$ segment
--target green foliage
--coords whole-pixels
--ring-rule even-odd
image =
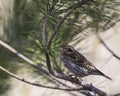
[[[13,65],[11,63],[10,57],[10,53],[1,47],[0,48],[0,66],[1,66],[9,70],[13,70]],[[9,79],[9,76],[4,72],[0,70],[0,94],[4,93],[9,87],[9,84],[7,83],[7,79]],[[14,66],[15,68],[15,65]],[[14,69],[14,71],[15,71],[15,70]]]
[[[2,94],[7,90],[9,89],[9,85],[7,84],[6,83],[5,79],[3,83],[3,80],[1,80],[2,82],[0,84],[0,94]]]

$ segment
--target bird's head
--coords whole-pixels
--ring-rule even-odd
[[[62,45],[60,49],[59,47],[59,51],[66,54],[72,54],[74,51],[75,50],[72,46],[68,45],[63,45],[63,47]]]

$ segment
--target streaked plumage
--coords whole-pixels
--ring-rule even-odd
[[[100,71],[93,65],[92,64],[92,63],[85,58],[82,54],[75,50],[72,46],[68,45],[65,45],[61,47],[59,51],[61,52],[61,58],[66,68],[76,76],[82,77],[90,75],[100,75],[105,77],[111,80],[112,80],[112,79],[104,74]]]

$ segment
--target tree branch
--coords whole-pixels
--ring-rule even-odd
[[[45,69],[39,66],[38,66],[31,60],[22,54],[20,53],[16,50],[10,46],[6,43],[1,40],[0,41],[0,45],[4,47],[6,49],[13,53],[23,60],[28,64],[33,67],[37,69],[43,73],[49,75],[49,72]]]
[[[98,34],[96,34],[98,38],[100,41],[104,46],[113,56],[119,60],[120,60],[120,57],[111,50],[102,39]]]
[[[47,44],[46,35],[46,29],[47,23],[51,14],[54,9],[55,6],[58,1],[59,0],[53,0],[53,2],[51,8],[49,10],[43,23],[42,32],[42,41],[43,45],[46,45]]]
[[[68,88],[70,89],[66,88],[61,88],[49,86],[41,85],[43,84],[34,83],[23,78],[19,76],[12,73],[1,66],[0,65],[0,70],[1,70],[6,73],[12,77],[25,83],[39,87],[53,89],[60,90],[71,91],[75,91],[82,90],[82,88]]]

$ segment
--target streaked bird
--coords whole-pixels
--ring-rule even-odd
[[[100,71],[89,61],[80,53],[73,48],[72,46],[68,45],[63,45],[59,50],[61,53],[61,58],[66,68],[76,76],[81,77],[87,76],[90,75],[98,75],[103,76],[111,80],[112,80],[112,79]]]

